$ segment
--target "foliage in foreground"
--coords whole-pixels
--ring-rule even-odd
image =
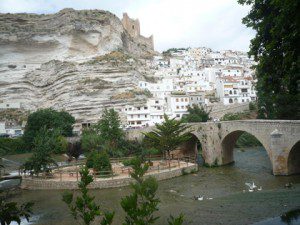
[[[32,202],[28,202],[23,204],[19,206],[18,205],[16,202],[8,202],[6,201],[4,196],[1,195],[0,198],[0,221],[1,225],[8,225],[12,222],[17,222],[19,225],[22,217],[25,217],[28,222],[32,212],[32,208],[33,204]]]
[[[126,213],[125,221],[122,225],[136,225],[134,224],[142,225],[146,225],[153,224],[160,218],[157,216],[155,216],[155,212],[159,211],[158,205],[160,202],[159,198],[156,197],[156,192],[158,188],[158,184],[155,178],[150,176],[144,179],[144,176],[147,171],[149,167],[148,164],[142,164],[142,159],[136,158],[132,160],[133,167],[132,165],[133,170],[130,174],[135,181],[135,182],[130,184],[133,189],[133,193],[130,195],[123,198],[122,197],[121,204],[122,207]],[[172,216],[168,219],[168,225],[183,225],[183,215],[181,214],[177,219]]]
[[[146,133],[144,133],[145,137],[145,142],[149,144],[150,146],[155,148],[161,151],[162,152],[166,152],[170,157],[170,151],[174,150],[179,146],[190,139],[191,138],[190,134],[185,131],[189,128],[186,125],[182,124],[182,121],[178,121],[173,118],[174,119],[169,119],[167,115],[163,115],[165,120],[162,124],[156,124],[156,129],[153,131]]]
[[[126,213],[125,220],[123,225],[148,225],[153,224],[160,218],[154,214],[159,211],[158,205],[160,201],[156,196],[156,192],[158,188],[158,184],[155,178],[151,177],[143,178],[148,169],[148,164],[142,164],[142,159],[136,158],[132,160],[133,171],[130,175],[136,181],[130,185],[133,189],[133,193],[121,199],[121,205]],[[81,180],[78,184],[81,195],[76,197],[70,192],[66,192],[63,194],[62,199],[68,206],[74,219],[82,221],[87,225],[92,223],[101,219],[100,225],[107,225],[112,224],[114,216],[114,212],[103,212],[100,207],[100,205],[95,204],[95,197],[89,195],[87,186],[93,182],[93,177],[89,175],[89,171],[87,167],[83,167],[80,172],[81,176]],[[181,214],[177,217],[170,216],[167,221],[169,225],[182,225],[184,221],[184,216]]]
[[[104,213],[101,209],[100,205],[97,205],[94,200],[96,198],[90,195],[89,195],[87,186],[93,182],[93,176],[89,175],[89,171],[87,167],[83,167],[80,172],[81,180],[78,184],[80,190],[81,196],[75,197],[73,193],[69,192],[65,192],[62,199],[68,206],[70,210],[72,215],[76,220],[81,219],[85,225],[89,225],[98,218],[101,217],[101,225],[108,225],[112,223],[114,215],[114,212],[106,212]]]
[[[256,72],[257,83],[256,87],[258,99],[258,106],[259,118],[278,119],[300,119],[299,109],[300,105],[299,80],[299,73],[300,69],[299,56],[300,30],[299,18],[300,0],[238,0],[239,4],[248,5],[252,7],[247,16],[243,19],[243,23],[256,31],[256,35],[251,41],[249,55],[252,55],[258,64],[255,68]]]
[[[202,122],[206,122],[210,119],[209,115],[211,111],[206,111],[203,106],[199,107],[198,105],[193,105],[192,107],[188,106],[188,112],[189,114],[184,115],[182,119],[182,122],[185,123]]]

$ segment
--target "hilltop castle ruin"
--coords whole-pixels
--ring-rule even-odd
[[[123,13],[122,23],[127,32],[129,33],[132,38],[140,44],[143,45],[147,46],[150,49],[154,51],[153,35],[147,38],[141,35],[140,32],[140,24],[138,19],[131,19],[128,15],[127,13]]]

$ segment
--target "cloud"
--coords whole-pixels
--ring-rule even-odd
[[[254,37],[254,31],[246,27],[241,23],[241,19],[246,15],[250,9],[249,6],[242,6],[238,4],[236,0],[159,0],[97,0],[0,0],[0,12],[11,13],[23,12],[38,13],[54,13],[64,8],[85,9],[101,9],[108,10],[120,17],[121,17],[123,12],[128,12],[129,16],[140,20],[142,34],[146,36],[154,35],[155,49],[161,51],[173,47],[192,47],[203,46],[210,47],[217,50],[226,49],[230,49],[247,51],[250,43],[250,39]]]

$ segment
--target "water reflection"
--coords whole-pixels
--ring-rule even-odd
[[[300,221],[297,220],[300,219],[298,218],[300,215],[300,208],[298,209],[297,209],[289,211],[281,216],[281,220],[287,224],[290,225],[292,225],[294,221],[297,222],[297,221],[300,223]]]

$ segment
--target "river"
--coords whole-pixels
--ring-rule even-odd
[[[280,225],[285,224],[278,216],[290,210],[296,209],[300,209],[300,176],[284,176],[276,177],[271,174],[271,164],[266,152],[263,148],[249,148],[247,149],[236,149],[234,153],[235,163],[227,166],[212,168],[200,167],[198,173],[183,176],[164,181],[159,181],[159,186],[158,195],[161,201],[160,206],[160,210],[157,214],[160,218],[157,224],[162,225],[167,224],[166,220],[170,214],[177,215],[184,212],[186,224],[193,224],[197,225],[206,224],[223,224],[225,225],[252,224],[256,223],[266,225],[276,224]],[[28,201],[33,201],[35,204],[33,209],[34,213],[32,224],[54,225],[55,224],[77,224],[70,215],[69,211],[65,204],[61,200],[62,191],[46,190],[48,191],[34,191],[22,190],[14,195],[12,199],[19,202]],[[131,192],[129,187],[103,190],[91,190],[91,193],[96,196],[96,201],[102,205],[102,209],[110,210],[114,210],[116,213],[114,224],[121,224],[124,218],[124,214],[120,206],[120,199]],[[255,183],[258,187],[262,187],[262,191],[249,192],[245,182]],[[194,200],[193,196],[205,196],[203,201]],[[287,182],[293,182],[293,187],[289,189],[284,187]],[[289,224],[300,224],[299,217],[298,220]]]

